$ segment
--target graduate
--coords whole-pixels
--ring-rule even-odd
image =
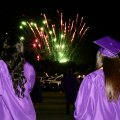
[[[12,35],[12,37],[7,37],[3,44],[3,48],[0,61],[0,120],[36,120],[36,115],[34,107],[30,96],[30,92],[32,91],[35,81],[36,75],[35,70],[31,63],[30,63],[25,59],[23,54],[24,52],[23,42],[17,41],[16,36],[15,39]]]
[[[102,38],[95,41],[93,42],[100,47],[97,53],[96,68],[97,69],[93,72],[85,76],[83,80],[79,89],[75,103],[75,105],[74,116],[75,120],[120,120],[120,60],[119,56],[120,48],[120,43],[112,38],[108,36],[106,36]]]

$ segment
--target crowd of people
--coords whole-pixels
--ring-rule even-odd
[[[119,56],[120,50],[120,42],[117,41],[108,36],[106,36],[93,42],[101,48],[97,51],[96,60],[96,69],[84,77],[80,85],[78,83],[75,76],[72,68],[67,69],[67,72],[64,74],[61,86],[62,91],[65,93],[66,103],[66,114],[70,114],[70,105],[72,104],[74,108],[74,112],[73,115],[75,120],[120,120],[120,64],[120,60]],[[24,42],[18,40],[14,35],[6,38],[3,44],[0,59],[0,120],[36,120],[35,102],[40,103],[42,102],[42,98],[40,89],[38,85],[39,84],[36,80],[36,71],[33,64],[26,58],[26,50],[24,46]]]

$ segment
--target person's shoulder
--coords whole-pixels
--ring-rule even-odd
[[[8,71],[8,67],[5,61],[1,59],[0,62],[0,72],[1,70],[4,74],[5,72],[5,76],[6,75]]]
[[[85,76],[88,77],[88,76],[94,78],[99,75],[103,73],[103,70],[101,69],[97,69],[99,70],[96,70],[92,72]]]
[[[34,70],[34,66],[30,63],[26,61],[24,65],[25,67],[26,68]]]
[[[0,63],[0,68],[4,66],[6,66],[6,64],[1,58]]]
[[[91,83],[98,84],[103,84],[102,77],[103,79],[103,70],[101,69],[97,69],[99,70],[96,70],[90,73],[84,77],[84,80]]]
[[[0,64],[5,64],[5,63],[1,58],[0,60]]]
[[[25,65],[28,66],[34,67],[33,66],[33,65],[27,61],[25,61]]]

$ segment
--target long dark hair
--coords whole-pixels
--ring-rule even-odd
[[[97,57],[97,69],[101,67],[103,67],[103,69],[105,77],[105,78],[106,94],[108,98],[108,100],[112,101],[113,100],[118,100],[120,93],[120,59],[118,55],[115,55],[117,56],[111,58],[106,56],[104,56],[98,52]]]
[[[20,42],[19,38],[14,35],[10,35],[10,36],[6,38],[3,44],[3,46],[1,54],[1,59],[5,61],[8,66],[8,68],[12,78],[13,85],[16,95],[18,95],[18,97],[24,97],[25,88],[24,85],[26,82],[26,80],[24,76],[23,69],[23,68],[25,61],[23,54],[23,52],[21,52],[21,48],[23,47],[21,42]]]

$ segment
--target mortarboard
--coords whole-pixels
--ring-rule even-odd
[[[108,36],[106,36],[104,37],[99,39],[93,42],[102,48],[99,49],[101,50],[99,50],[102,55],[109,57],[113,57],[119,54],[120,50],[120,42],[119,42]]]

